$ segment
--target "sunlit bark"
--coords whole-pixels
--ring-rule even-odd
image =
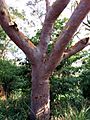
[[[78,52],[85,48],[86,47],[90,44],[90,38],[88,37],[83,39],[82,39],[79,41],[73,46],[67,49],[65,49],[62,55],[62,57],[60,61],[60,62],[64,60],[65,59],[69,58],[70,56],[74,55]]]

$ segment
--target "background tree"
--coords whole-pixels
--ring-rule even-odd
[[[89,37],[82,39],[77,43],[73,46],[67,49],[66,47],[70,41],[78,27],[82,21],[88,13],[90,9],[90,1],[86,0],[82,0],[78,5],[70,18],[66,24],[64,28],[57,38],[57,40],[49,56],[47,53],[48,47],[48,45],[50,41],[54,23],[58,17],[65,8],[69,2],[69,0],[56,0],[50,7],[50,1],[48,0],[46,0],[46,13],[44,22],[43,27],[41,32],[39,44],[36,46],[17,28],[17,24],[14,22],[13,24],[12,22],[9,15],[6,5],[4,0],[0,0],[0,24],[7,34],[11,39],[26,55],[31,62],[32,66],[32,85],[31,104],[31,110],[32,110],[31,114],[30,119],[35,120],[33,119],[37,118],[41,120],[48,120],[50,115],[50,93],[49,80],[50,76],[53,72],[60,62],[80,51],[88,45],[90,44],[89,41]]]

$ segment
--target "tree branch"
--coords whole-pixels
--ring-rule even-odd
[[[83,24],[90,28],[90,25],[87,23],[83,22]]]
[[[24,35],[24,34],[19,31],[16,24],[11,25],[11,22],[9,14],[7,8],[5,4],[5,1],[4,0],[0,0],[0,24],[6,33],[15,44],[23,51],[30,60],[34,62],[34,58],[35,48],[36,48],[32,42],[30,42],[30,40],[25,36]]]
[[[90,9],[90,1],[86,0],[81,0],[81,1],[73,13],[66,25],[64,29],[58,38],[53,50],[50,56],[47,64],[48,64],[47,67],[47,71],[51,71],[52,72],[58,64],[58,63],[60,60],[63,53],[65,49],[65,48],[71,39],[73,35],[82,21],[85,17],[89,11]]]
[[[62,58],[60,62],[63,61],[63,60],[68,58],[75,54],[83,49],[87,46],[90,45],[89,41],[89,37],[82,39],[79,41],[73,46],[68,49],[66,49],[63,53]]]
[[[46,4],[46,12],[48,12],[50,7],[50,0],[45,0]]]
[[[52,33],[52,28],[53,24],[57,18],[67,5],[68,4],[70,0],[56,0],[52,6],[50,8],[46,15],[44,23],[41,34],[40,39],[40,41],[39,46],[38,46],[43,53],[46,53],[49,41],[50,41],[51,31]]]

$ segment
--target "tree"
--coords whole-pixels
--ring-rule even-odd
[[[70,1],[71,0],[57,0],[52,4],[54,5],[50,6],[50,0],[46,0],[46,14],[43,26],[40,37],[40,41],[36,47],[22,32],[21,33],[17,27],[16,23],[13,23],[13,25],[5,3],[5,0],[0,0],[0,23],[2,27],[7,34],[11,39],[26,55],[30,61],[32,65],[32,84],[31,103],[31,113],[30,120],[38,119],[41,120],[49,120],[50,114],[50,89],[49,80],[50,76],[58,65],[61,62],[65,59],[71,56],[80,51],[88,45],[90,44],[89,41],[89,37],[82,39],[77,43],[73,46],[67,49],[66,47],[70,41],[78,27],[88,13],[90,9],[90,0],[81,0],[75,10],[66,24],[64,28],[57,38],[57,40],[49,56],[47,53],[48,45],[49,44],[53,28],[54,23],[58,17],[65,8]]]

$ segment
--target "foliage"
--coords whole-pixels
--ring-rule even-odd
[[[15,55],[18,51],[18,47],[15,46],[17,45],[12,44],[14,43],[10,41],[10,40],[2,28],[0,26],[0,58],[5,59],[9,59],[11,58],[7,57],[7,54],[10,53],[14,56],[12,57],[15,57]]]
[[[9,7],[10,14],[12,14],[12,16],[13,20],[16,16],[17,17],[21,19],[25,19],[25,13],[22,9],[22,13],[20,13],[18,9],[14,9],[13,7]]]
[[[14,64],[12,64],[12,63],[8,61],[0,60],[0,69],[1,67],[0,72],[0,81],[4,88],[5,92],[9,95],[13,92],[15,94],[20,94],[18,93],[23,91],[23,94],[26,90],[27,92],[30,88],[29,89],[30,82],[28,80],[27,73],[30,72],[29,69],[28,69],[24,66],[18,66],[18,67]],[[27,86],[27,91],[26,89]]]
[[[81,88],[83,92],[83,96],[89,100],[90,100],[90,54],[89,52],[88,56],[83,59],[83,67],[82,65],[83,69],[83,70],[80,76],[81,82]]]
[[[26,101],[30,101],[26,99],[27,98],[22,97],[17,100],[8,99],[8,100],[4,102],[2,101],[0,101],[0,119],[3,120],[7,119],[8,120],[23,120],[21,119],[26,120],[28,119],[29,109],[30,111],[30,109],[26,102]]]
[[[64,115],[59,116],[58,118],[56,117],[53,118],[53,116],[51,120],[57,120],[55,119],[62,120],[89,120],[90,117],[88,112],[90,112],[90,107],[86,108],[84,105],[81,110],[82,111],[78,111],[77,108],[73,108],[69,106],[68,107],[64,112]]]
[[[63,18],[63,19],[58,18],[57,21],[55,21],[54,27],[52,32],[52,36],[51,36],[54,41],[56,38],[57,38],[64,27],[65,24],[68,19],[67,18]]]
[[[78,110],[80,110],[84,99],[83,100],[83,96],[81,94],[82,92],[79,88],[80,85],[79,85],[78,81],[79,80],[73,77],[72,78],[68,77],[68,78],[55,79],[55,78],[52,79],[51,88],[51,110],[52,114],[57,116],[61,114],[64,114],[65,111],[63,110],[67,109],[69,104],[73,107],[75,107],[73,106],[77,107]],[[54,109],[53,107],[54,105]]]
[[[6,34],[0,26],[0,59],[2,57],[4,52],[6,49],[8,44],[7,35]]]
[[[23,120],[21,119],[27,120],[29,114],[30,108],[29,106],[30,102],[30,98],[29,100],[30,96],[31,82],[29,80],[30,78],[28,76],[28,72],[30,72],[30,69],[25,66],[17,66],[10,61],[0,60],[0,85],[1,83],[3,87],[6,95],[7,95],[7,100],[5,101],[0,101],[0,119],[5,120],[5,119],[12,120]]]
[[[87,98],[90,97],[90,79],[90,72],[89,68],[90,59],[87,53],[88,52],[81,52],[64,61],[57,67],[55,72],[54,72],[52,77],[51,78],[51,116],[58,117],[64,115],[66,110],[68,110],[68,107],[71,106],[71,109],[76,108],[77,108],[78,116],[82,110],[83,109],[85,109],[81,107],[85,104],[87,104],[86,110],[89,105],[89,101],[88,101],[83,98]],[[81,66],[73,66],[72,64],[78,61],[79,60],[81,60],[82,64]],[[85,61],[85,60],[89,62],[87,65]],[[67,117],[69,114],[70,113],[67,113]],[[72,111],[76,113],[77,115],[76,111]],[[78,117],[77,120],[79,119],[79,115]],[[86,54],[86,59],[85,57]],[[86,97],[84,96],[87,95]],[[75,119],[70,119],[73,120]],[[84,66],[83,64],[84,62]],[[89,112],[90,114],[90,111]]]
[[[7,36],[1,27],[0,28],[0,40],[5,40],[6,36]]]
[[[38,29],[36,35],[35,36],[31,38],[31,40],[36,46],[38,44],[40,37],[41,30]]]

